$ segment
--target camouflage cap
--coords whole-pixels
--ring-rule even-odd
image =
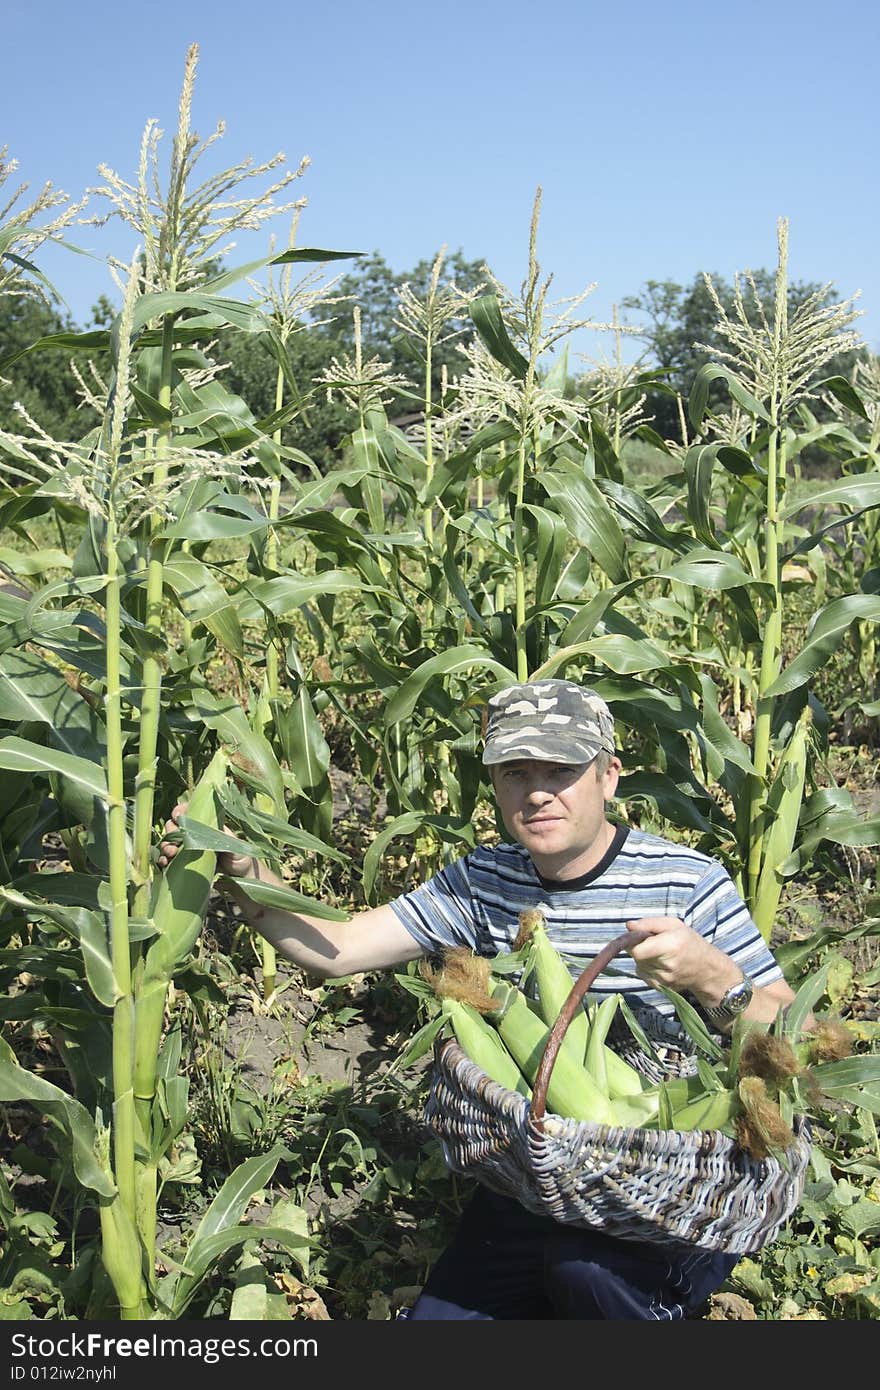
[[[488,701],[483,765],[493,765],[518,759],[533,759],[577,764],[591,762],[601,750],[613,755],[615,750],[614,721],[607,705],[595,691],[571,681],[550,679],[513,685],[502,690]]]

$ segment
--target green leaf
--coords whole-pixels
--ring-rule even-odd
[[[796,498],[781,510],[781,518],[786,520],[805,512],[814,513],[816,509],[828,506],[852,506],[864,511],[880,505],[880,476],[876,472],[839,479],[817,490]]]
[[[504,321],[499,300],[495,294],[486,293],[473,300],[469,306],[469,313],[480,337],[495,360],[505,367],[518,379],[524,380],[528,371],[528,361],[515,347],[508,334]]]
[[[227,1253],[251,1242],[276,1242],[286,1249],[304,1273],[307,1263],[306,1255],[311,1242],[308,1237],[279,1226],[246,1224],[225,1228],[200,1239],[197,1250],[189,1249],[186,1254],[183,1272],[177,1279],[173,1299],[173,1318],[179,1318],[186,1308],[203,1280]]]
[[[805,643],[801,650],[764,693],[770,698],[789,693],[807,682],[839,648],[842,637],[854,621],[880,621],[880,596],[865,594],[851,594],[833,601],[817,614],[809,629]]]
[[[379,442],[374,431],[360,426],[351,435],[350,444],[351,456],[361,476],[359,495],[367,515],[370,530],[375,534],[381,534],[386,530],[383,491],[384,476],[381,461]]]
[[[489,656],[485,649],[466,645],[452,648],[429,659],[416,668],[403,682],[388,702],[385,712],[386,725],[393,725],[409,718],[426,686],[435,678],[448,676],[467,670],[487,671],[494,674],[505,684],[515,683],[516,678],[514,672]]]
[[[105,801],[108,794],[103,772],[101,768],[81,757],[75,757],[54,749],[49,749],[16,737],[0,738],[0,766],[11,770],[43,774],[58,773]]]
[[[552,468],[539,472],[537,480],[546,492],[554,510],[559,513],[576,541],[591,554],[595,561],[615,585],[628,579],[625,542],[617,517],[597,485],[580,467],[568,460],[556,458]]]
[[[287,575],[245,586],[235,600],[237,615],[242,622],[261,622],[267,610],[277,617],[284,617],[325,594],[335,594],[360,590],[364,586],[358,577],[341,570],[327,570],[313,576],[306,577]]]
[[[407,812],[392,819],[372,840],[363,860],[362,885],[367,902],[372,902],[375,881],[384,853],[393,839],[414,834],[420,829],[426,817],[426,812]]]
[[[364,858],[362,883],[368,901],[372,900],[375,879],[382,857],[391,841],[396,838],[415,834],[424,827],[430,828],[448,843],[473,847],[475,841],[473,827],[470,821],[461,822],[447,816],[434,815],[421,811],[410,811],[396,817],[386,824],[373,840]]]
[[[204,1269],[201,1251],[203,1244],[216,1235],[235,1226],[240,1220],[252,1196],[267,1184],[285,1153],[284,1146],[276,1145],[267,1153],[250,1158],[241,1164],[225,1181],[201,1219],[187,1251],[187,1267],[191,1270]],[[252,1228],[251,1237],[257,1233]]]
[[[131,318],[131,333],[135,334],[148,323],[186,312],[200,311],[200,317],[187,319],[187,327],[202,327],[206,330],[224,325],[228,325],[250,333],[268,332],[271,327],[270,321],[255,305],[190,290],[186,291],[157,291],[141,295],[135,302]]]
[[[707,408],[711,383],[719,379],[725,382],[732,397],[751,415],[762,420],[768,424],[772,424],[771,418],[763,406],[739,381],[731,370],[718,364],[706,363],[697,373],[690,394],[688,406],[688,413],[691,424],[696,430],[700,429]]]
[[[331,758],[331,753],[324,734],[322,725],[316,713],[306,684],[301,682],[292,702],[284,711],[283,736],[284,754],[289,767],[295,770],[297,781],[308,798],[317,799],[327,788],[327,781]]]
[[[809,1068],[809,1076],[825,1096],[832,1100],[840,1101],[868,1110],[874,1114],[880,1114],[880,1056],[875,1054],[854,1056],[831,1062],[819,1064]]]
[[[699,548],[691,551],[682,559],[666,569],[659,571],[657,577],[670,579],[709,591],[720,591],[740,587],[751,587],[772,595],[773,586],[758,579],[745,570],[737,558],[725,552],[708,548]]]
[[[219,801],[227,815],[239,822],[247,833],[262,832],[270,839],[306,852],[331,858],[340,863],[349,863],[349,857],[310,833],[279,818],[267,813],[247,802],[229,783],[218,791]]]
[[[860,1198],[844,1210],[840,1216],[840,1221],[843,1228],[862,1240],[867,1233],[880,1233],[880,1203],[873,1201],[868,1198]]]
[[[724,1056],[724,1051],[711,1035],[704,1020],[694,1007],[678,993],[669,988],[663,988],[662,992],[669,998],[684,1029],[695,1046],[713,1060],[720,1061]]]
[[[611,500],[619,516],[627,523],[638,539],[675,551],[686,550],[691,543],[691,538],[685,534],[671,530],[665,524],[659,514],[641,494],[611,479],[601,478],[595,480],[601,492]]]
[[[734,734],[720,713],[718,706],[718,694],[715,686],[710,677],[704,674],[700,676],[700,683],[703,694],[703,713],[701,733],[709,744],[720,754],[724,761],[728,762],[745,774],[750,775],[753,771],[750,750]]]
[[[657,645],[648,639],[638,640],[618,634],[608,634],[559,650],[531,675],[533,680],[546,678],[560,669],[563,656],[566,662],[571,660],[577,655],[590,655],[599,663],[619,675],[632,675],[669,669],[673,659]]]
[[[796,991],[794,1000],[785,1009],[782,1020],[784,1034],[797,1038],[800,1034],[808,1016],[825,991],[828,977],[832,962],[829,960],[817,971],[803,981]]]
[[[108,349],[110,342],[110,336],[108,330],[98,330],[84,333],[68,332],[46,335],[13,352],[0,356],[0,372],[28,354],[50,348],[57,348],[74,353],[81,352],[95,354]]]
[[[851,382],[842,376],[836,375],[814,384],[811,389],[814,391],[824,389],[828,390],[846,407],[866,421],[871,420],[861,396]]]
[[[45,571],[52,568],[72,569],[72,560],[65,552],[53,549],[42,549],[30,551],[26,554],[12,550],[7,547],[0,547],[0,564],[19,576],[42,576]]]
[[[182,611],[192,624],[205,626],[225,649],[240,657],[245,654],[241,627],[240,600],[231,596],[207,566],[198,560],[179,554],[166,561],[163,567],[163,582],[175,595]]]
[[[248,898],[260,905],[278,908],[295,913],[304,913],[310,916],[337,922],[350,920],[349,914],[298,892],[286,886],[280,887],[248,878],[239,878],[231,879],[221,876],[217,881],[219,886],[234,886]]]
[[[366,253],[315,249],[317,248],[301,248],[287,250],[271,260],[270,264],[275,265],[302,262],[328,262],[336,260],[361,257]]]
[[[712,823],[701,810],[692,792],[683,791],[668,775],[659,773],[637,772],[621,778],[618,796],[624,800],[643,798],[654,804],[659,813],[674,824],[714,834]]]
[[[193,691],[193,706],[197,716],[209,727],[216,730],[225,744],[242,758],[262,781],[263,789],[271,796],[276,807],[284,805],[284,785],[282,772],[271,746],[265,737],[251,728],[244,710],[232,699],[224,700],[203,688]]]
[[[65,907],[50,903],[41,903],[13,889],[0,886],[0,896],[12,905],[24,909],[31,920],[45,918],[61,925],[79,940],[88,981],[97,999],[108,1007],[113,1007],[121,993],[116,983],[109,951],[106,926],[104,918],[82,906]]]
[[[115,1184],[96,1157],[95,1148],[97,1138],[95,1126],[90,1115],[80,1103],[55,1086],[21,1067],[8,1044],[0,1039],[0,1102],[10,1104],[26,1101],[31,1102],[56,1122],[66,1139],[66,1145],[75,1173],[83,1186],[107,1199],[112,1199],[116,1194]]]
[[[409,1041],[405,1049],[392,1063],[389,1072],[405,1068],[413,1064],[430,1051],[437,1035],[442,1029],[447,1020],[441,1015],[423,1025]]]

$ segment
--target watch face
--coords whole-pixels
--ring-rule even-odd
[[[748,1006],[752,998],[754,986],[752,982],[748,977],[744,978],[728,989],[717,1006],[706,1008],[705,1012],[710,1019],[716,1022],[723,1023],[729,1022],[743,1012]]]
[[[728,990],[722,1002],[722,1006],[728,1011],[734,1014],[738,1014],[748,1007],[753,995],[753,988],[750,980],[745,979]]]

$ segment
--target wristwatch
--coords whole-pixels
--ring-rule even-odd
[[[720,1026],[731,1024],[750,1004],[754,991],[753,981],[744,973],[742,979],[729,987],[716,1006],[703,1006],[703,1011],[710,1022]]]

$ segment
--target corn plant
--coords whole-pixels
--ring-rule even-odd
[[[875,596],[858,591],[833,600],[813,615],[804,644],[783,669],[786,585],[786,565],[799,553],[813,550],[826,527],[803,536],[793,524],[805,503],[791,503],[787,495],[791,457],[804,445],[798,440],[796,408],[813,391],[822,366],[834,353],[859,341],[848,328],[856,314],[850,303],[823,305],[821,294],[806,302],[788,321],[787,300],[788,225],[781,220],[774,318],[750,317],[742,285],[737,290],[735,316],[727,315],[718,300],[719,328],[731,350],[699,372],[690,400],[691,423],[698,429],[706,416],[709,382],[720,377],[738,405],[748,429],[738,444],[694,444],[684,458],[689,512],[707,549],[702,557],[707,575],[733,552],[750,578],[738,587],[748,626],[740,620],[741,650],[754,652],[754,662],[743,665],[754,713],[753,740],[745,770],[743,756],[737,759],[748,780],[735,775],[728,780],[749,806],[738,818],[737,833],[747,898],[763,935],[769,939],[784,878],[790,869],[810,761],[808,683],[854,621],[876,621],[880,611]],[[725,539],[716,532],[709,511],[712,469],[717,462],[730,473],[741,517]],[[819,503],[845,505],[865,492],[857,480],[843,479],[818,495]],[[850,401],[853,389],[833,378],[828,389]]]
[[[1,717],[13,731],[0,739],[0,770],[13,781],[2,891],[7,978],[16,978],[27,962],[35,986],[24,1002],[48,1019],[70,1079],[72,1095],[22,1066],[5,1042],[0,1063],[0,1099],[37,1103],[54,1119],[62,1161],[100,1216],[102,1263],[121,1317],[179,1316],[218,1257],[254,1235],[234,1225],[254,1186],[249,1168],[230,1177],[219,1209],[210,1209],[192,1243],[186,1273],[156,1284],[157,1173],[187,1120],[187,1081],[175,1071],[180,1048],[163,1037],[171,984],[193,953],[208,902],[218,849],[240,843],[221,833],[221,818],[250,821],[228,774],[274,793],[276,811],[285,808],[283,771],[267,739],[250,725],[241,705],[215,697],[195,669],[206,659],[208,636],[235,657],[241,650],[240,626],[225,586],[190,546],[233,533],[253,535],[271,524],[251,479],[249,449],[273,440],[218,383],[204,348],[219,323],[274,337],[273,325],[256,309],[219,294],[234,275],[218,276],[209,264],[222,238],[238,225],[258,225],[274,210],[273,195],[296,175],[284,173],[265,194],[224,201],[237,184],[277,165],[229,169],[192,192],[187,185],[202,146],[188,126],[196,52],[189,50],[167,197],[159,196],[157,128],[147,125],[137,187],[103,169],[118,209],[144,236],[125,281],[124,307],[111,332],[78,346],[107,353],[108,390],[102,425],[82,441],[62,445],[37,432],[0,435],[9,487],[3,498],[4,518],[23,540],[22,518],[64,509],[79,515],[84,534],[70,579],[44,583],[29,596],[6,595]],[[158,825],[182,793],[189,803],[182,848],[164,874],[154,869],[151,852]],[[60,876],[25,872],[39,854],[41,831],[63,828],[80,873]],[[166,621],[176,609],[191,648],[175,663]],[[264,854],[267,824],[290,837],[284,819],[253,821]],[[289,1230],[278,1238],[302,1261],[305,1240]],[[259,1186],[278,1161],[278,1150],[260,1168]],[[188,786],[174,769],[178,762],[193,769]],[[39,783],[39,798],[24,792],[23,779]],[[311,850],[324,848],[314,837],[299,835]]]

